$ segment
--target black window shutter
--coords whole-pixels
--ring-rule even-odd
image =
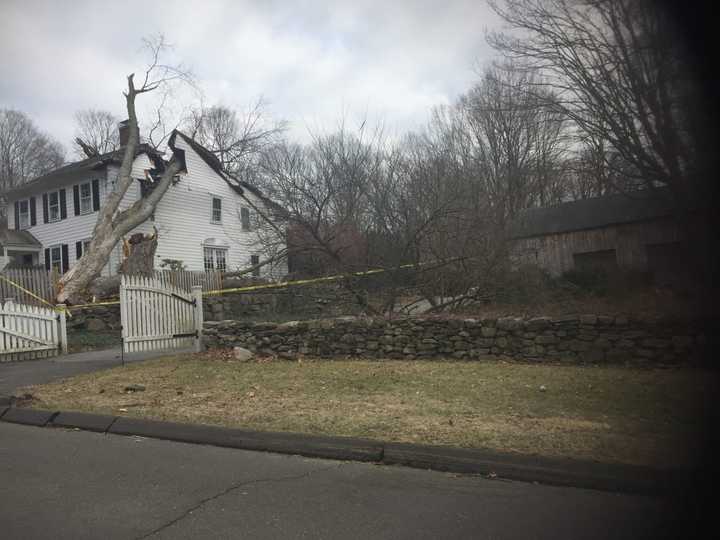
[[[30,210],[30,225],[35,227],[36,223],[36,199],[35,197],[31,197],[29,202]]]
[[[49,215],[48,206],[48,197],[47,193],[43,193],[43,221],[44,223],[48,223],[48,213]]]
[[[68,245],[66,244],[62,244],[61,246],[62,258],[62,272],[63,274],[69,270],[69,260]]]
[[[82,256],[82,241],[78,241],[77,243],[76,241],[76,259],[79,260]]]
[[[74,214],[75,216],[80,215],[80,205],[79,186],[74,184],[73,189]]]
[[[18,230],[20,229],[19,214],[19,201],[15,201],[14,206],[14,215],[15,229]]]
[[[60,206],[60,219],[66,219],[67,217],[66,198],[66,190],[62,188],[59,192]]]
[[[46,248],[44,251],[45,266],[48,271],[51,269],[50,249]]]
[[[93,179],[92,182],[92,191],[93,211],[98,211],[100,206],[99,183],[99,179]]]

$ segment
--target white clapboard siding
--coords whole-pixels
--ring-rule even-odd
[[[7,301],[0,304],[0,361],[27,360],[55,356],[66,349],[67,338],[65,330],[64,313],[56,313],[53,309]]]
[[[195,286],[191,295],[179,288],[170,285],[157,277],[150,277],[123,275],[121,278],[120,299],[123,351],[127,353],[155,350],[165,350],[192,347],[199,351],[202,329],[202,299],[200,286]]]

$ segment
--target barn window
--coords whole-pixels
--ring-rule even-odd
[[[682,255],[685,253],[685,246],[680,242],[670,242],[666,243],[650,244],[645,245],[647,261],[647,268],[651,275],[654,283],[659,286],[668,286],[681,285],[685,282],[689,281],[690,277],[685,259]]]
[[[253,268],[252,273],[253,276],[258,277],[260,276],[260,269],[258,266],[260,263],[260,259],[259,255],[251,255],[251,259],[250,264],[251,264],[251,268]]]
[[[616,250],[613,249],[609,250],[605,250],[573,254],[574,265],[577,270],[586,271],[598,271],[607,273],[611,273],[617,270],[617,265]]]

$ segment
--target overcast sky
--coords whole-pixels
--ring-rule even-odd
[[[223,104],[243,111],[261,95],[268,103],[273,117],[290,121],[292,138],[305,138],[308,127],[315,130],[334,126],[344,114],[352,122],[366,115],[372,123],[382,119],[388,132],[395,134],[423,125],[432,106],[450,102],[474,82],[477,66],[492,61],[493,53],[485,42],[485,30],[497,28],[498,20],[482,0],[308,1],[173,1],[151,0],[75,1],[0,0],[0,107],[16,108],[29,114],[38,125],[68,147],[73,133],[73,112],[85,108],[107,109],[124,118],[122,93],[127,73],[141,71],[148,57],[140,48],[142,37],[161,32],[174,46],[173,56],[193,69],[208,104]]]

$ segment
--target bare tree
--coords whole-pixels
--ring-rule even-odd
[[[64,158],[64,151],[61,144],[39,130],[27,115],[19,111],[8,109],[0,109],[0,192],[4,192],[62,165]]]
[[[114,190],[108,194],[99,212],[90,244],[80,263],[76,265],[61,277],[58,301],[74,303],[83,300],[92,281],[100,274],[112,251],[125,235],[148,219],[167,190],[173,179],[182,170],[182,163],[173,154],[167,162],[161,159],[156,159],[156,165],[160,168],[158,176],[144,195],[126,209],[120,210],[120,204],[133,181],[132,172],[133,163],[140,148],[140,142],[135,100],[144,94],[155,91],[177,81],[193,82],[190,73],[181,66],[164,64],[160,59],[168,46],[161,35],[151,40],[146,40],[145,44],[151,55],[151,61],[138,86],[132,73],[127,78],[127,88],[124,93],[128,118],[129,137],[124,151]]]
[[[540,79],[535,71],[519,70],[512,64],[488,69],[482,75],[481,81],[460,99],[457,110],[461,117],[459,140],[464,143],[477,169],[478,195],[488,198],[496,219],[502,224],[516,216],[520,210],[537,204],[543,205],[558,201],[562,194],[562,188],[556,182],[566,149],[564,132],[565,118],[555,107],[556,96],[546,90],[536,88]]]
[[[258,163],[262,152],[278,141],[285,128],[285,122],[276,122],[267,117],[265,101],[258,99],[245,113],[239,114],[233,109],[219,105],[197,109],[191,113],[191,118],[186,122],[188,130],[193,138],[216,155],[224,170],[240,180],[251,181],[256,180]]]
[[[84,109],[76,112],[74,116],[75,124],[75,155],[81,159],[107,153],[118,149],[120,145],[118,130],[119,119],[109,112],[95,109]]]
[[[671,20],[655,1],[647,0],[506,0],[502,3],[490,2],[494,9],[520,35],[492,34],[489,42],[513,60],[541,70],[544,75],[543,84],[552,88],[562,98],[556,103],[582,132],[612,148],[622,158],[617,163],[630,164],[629,172],[650,187],[661,185],[669,186],[677,200],[683,207],[702,179],[698,157],[698,140],[702,135],[700,118],[703,101]]]

